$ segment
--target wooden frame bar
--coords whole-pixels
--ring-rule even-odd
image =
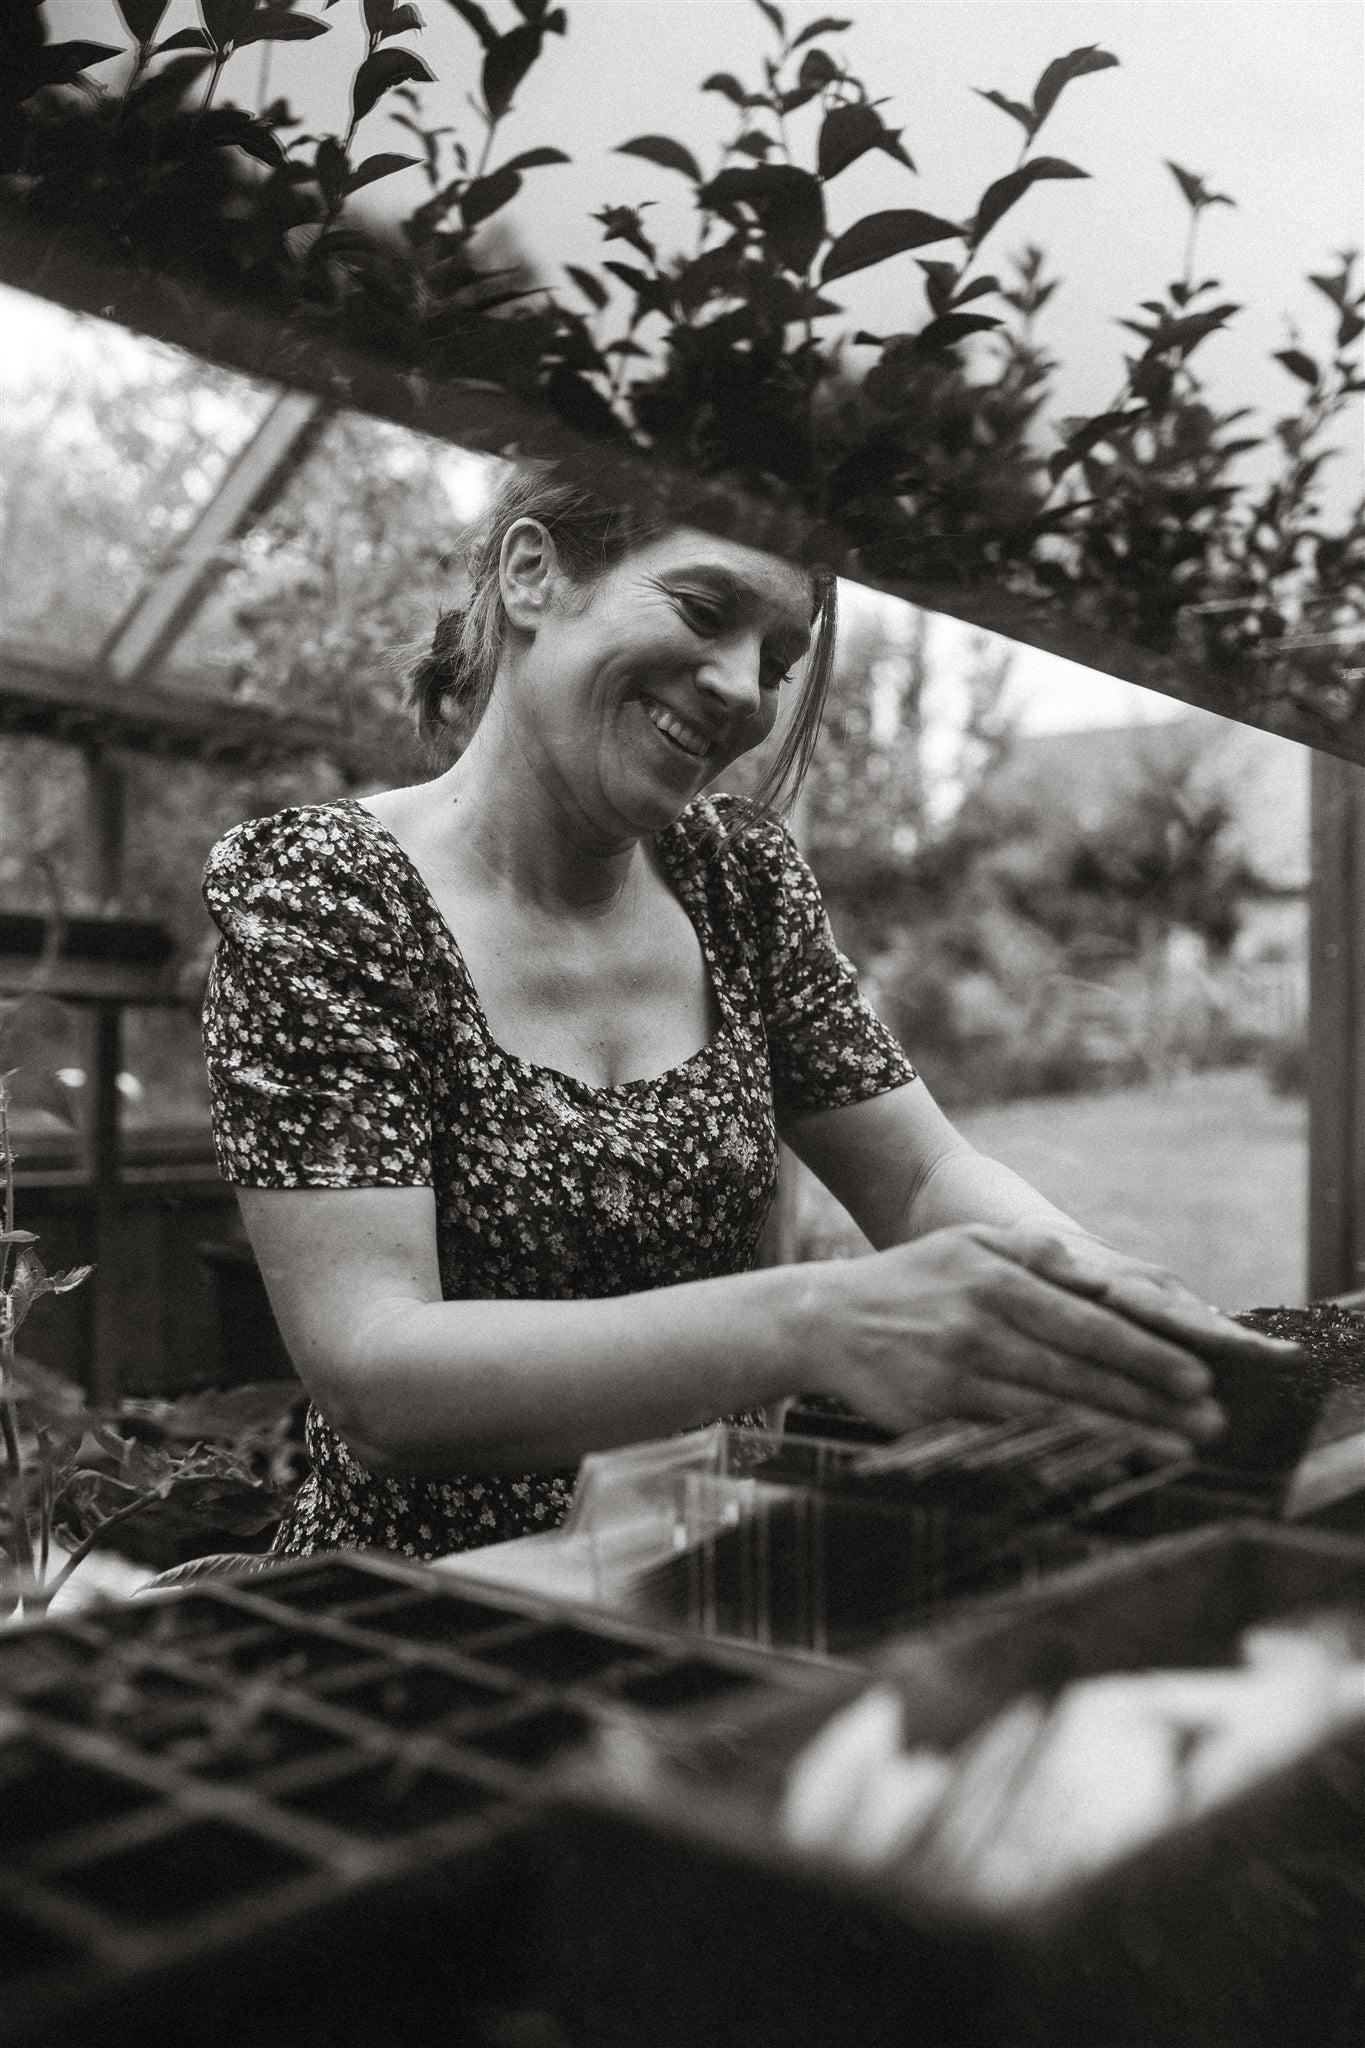
[[[1309,1230],[1308,1295],[1313,1299],[1365,1288],[1365,771],[1329,755],[1314,753],[1311,766],[1312,877],[1310,899],[1309,1034]]]

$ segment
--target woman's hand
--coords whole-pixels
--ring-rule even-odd
[[[1245,1330],[1202,1303],[1172,1276],[1121,1255],[1093,1239],[1045,1225],[954,1225],[866,1258],[809,1268],[815,1290],[810,1355],[819,1385],[883,1426],[900,1432],[931,1414],[1005,1420],[1064,1410],[1137,1424],[1161,1455],[1177,1455],[1218,1435],[1225,1421],[1211,1394],[1210,1359],[1280,1359],[1289,1348]]]

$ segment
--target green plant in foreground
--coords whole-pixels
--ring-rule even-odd
[[[14,1107],[40,1107],[72,1124],[69,1094],[50,1065],[52,1050],[66,1041],[70,1023],[62,1006],[39,993],[10,1004],[0,1024],[0,1168],[3,1172],[3,1232],[0,1236],[0,1430],[5,1458],[0,1493],[0,1614],[43,1612],[84,1559],[123,1521],[155,1513],[164,1530],[192,1539],[198,1529],[252,1537],[278,1519],[294,1482],[289,1421],[298,1390],[290,1383],[243,1387],[167,1400],[125,1400],[110,1409],[91,1403],[80,1387],[17,1351],[18,1332],[39,1300],[77,1288],[94,1270],[88,1265],[48,1274],[38,1256],[36,1234],[16,1226]],[[55,1544],[66,1552],[53,1570]]]

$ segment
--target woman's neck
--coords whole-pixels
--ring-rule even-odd
[[[618,909],[650,858],[639,839],[628,837],[610,843],[546,790],[529,763],[514,751],[480,746],[478,734],[459,761],[432,782],[373,801],[375,813],[392,826],[422,866],[451,881],[470,881],[491,895],[503,894],[552,914],[594,920]]]

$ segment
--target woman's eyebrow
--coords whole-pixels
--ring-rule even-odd
[[[737,612],[770,607],[775,603],[773,590],[728,568],[705,562],[691,565],[682,564],[670,572],[672,576],[705,583],[720,598]],[[794,624],[790,638],[809,644],[809,624],[803,613],[800,625]]]

